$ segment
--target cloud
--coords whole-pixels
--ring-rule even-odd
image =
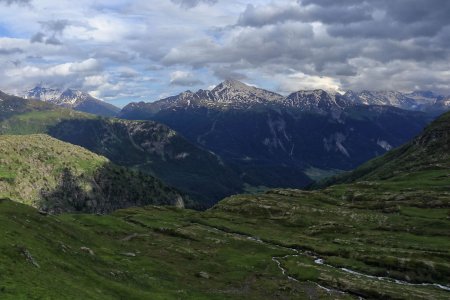
[[[217,3],[219,1],[217,0],[171,0],[173,3],[178,5],[183,8],[188,9],[195,7],[202,3],[212,5]]]
[[[0,4],[12,5],[13,4],[26,5],[30,4],[31,0],[0,0]]]
[[[222,80],[227,80],[231,79],[238,80],[243,80],[248,79],[247,75],[246,75],[235,70],[234,67],[230,66],[219,66],[215,68],[213,72],[215,77],[216,77]]]
[[[438,78],[437,74],[444,76],[444,80],[436,80],[435,89],[442,89],[443,85],[441,81],[450,81],[448,74],[443,74],[435,68],[424,71],[423,66],[446,64],[450,56],[448,39],[444,38],[450,31],[450,19],[443,17],[450,15],[450,5],[432,0],[429,8],[425,2],[413,0],[412,2],[379,0],[375,1],[344,0],[344,2],[304,0],[302,1],[280,1],[257,5],[248,4],[234,25],[223,29],[217,38],[194,39],[172,48],[162,60],[167,65],[188,65],[194,68],[211,68],[215,76],[219,78],[244,75],[250,77],[257,73],[259,77],[267,80],[271,77],[278,82],[279,92],[288,92],[288,88],[324,86],[335,90],[338,86],[355,89],[372,85],[372,89],[391,88],[397,81],[400,89],[411,90],[421,86],[430,86],[429,82],[425,84],[422,76],[409,76],[417,70],[427,73],[433,78]],[[300,73],[305,84],[296,83]],[[365,68],[365,64],[376,65],[373,69]],[[450,92],[448,84],[445,92]],[[413,82],[413,78],[421,82]],[[401,69],[402,62],[405,67]],[[424,14],[420,14],[423,8]]]
[[[226,37],[223,41],[217,41],[212,39],[198,40],[194,40],[171,50],[163,59],[162,61],[167,64],[191,63],[195,67],[207,65],[209,63],[226,63],[239,62],[243,63],[247,62],[251,66],[259,65],[264,62],[266,63],[286,61],[292,59],[303,59],[310,56],[311,52],[308,46],[308,42],[313,36],[313,29],[310,24],[298,23],[285,23],[278,26],[271,26],[260,28],[237,28],[228,33]]]
[[[25,52],[21,49],[16,47],[17,48],[10,48],[8,49],[0,48],[0,55],[9,55],[14,54],[21,53]]]
[[[151,1],[139,0],[17,1],[0,0],[4,9],[0,10],[0,88],[13,91],[25,89],[37,82],[44,81],[60,87],[85,88],[99,96],[126,101],[137,100],[154,100],[161,95],[177,94],[188,87],[205,88],[225,79],[238,79],[251,82],[265,88],[287,93],[303,88],[384,89],[415,90],[424,88],[450,95],[450,1],[442,0],[254,0],[205,1],[197,0]]]
[[[284,76],[277,78],[279,85],[278,90],[284,93],[289,93],[293,91],[304,90],[322,89],[324,90],[337,92],[340,91],[340,82],[335,79],[330,77],[310,76],[303,73],[297,73]]]
[[[31,37],[30,41],[33,43],[44,43],[45,41],[45,39],[46,35],[44,33],[40,32],[39,32],[35,34]]]
[[[59,64],[47,67],[40,67],[27,65],[17,66],[13,69],[6,71],[5,81],[9,82],[12,85],[16,85],[24,81],[28,84],[22,86],[24,90],[26,86],[30,87],[39,82],[43,82],[51,86],[60,88],[69,87],[78,88],[82,87],[86,77],[91,76],[100,72],[102,67],[99,62],[94,59],[88,59],[83,61]]]
[[[69,24],[69,21],[67,20],[53,20],[49,21],[45,21],[41,22],[41,24],[44,30],[46,30],[55,34],[62,34],[65,29]]]
[[[33,43],[44,43],[50,45],[62,45],[61,40],[56,36],[62,36],[63,32],[69,24],[68,20],[52,20],[40,22],[42,31],[38,32],[31,37],[30,41]]]
[[[338,6],[331,10],[321,9],[323,8],[315,6],[309,7],[303,7],[297,3],[279,4],[272,3],[268,5],[255,6],[250,3],[239,17],[237,25],[242,26],[246,26],[259,27],[267,25],[272,25],[282,23],[289,21],[310,22],[319,21],[325,23],[333,23],[348,24],[372,19],[371,14],[365,10],[365,6],[359,6],[350,10],[344,6]]]
[[[321,0],[302,0],[300,3],[307,9],[312,7],[322,14],[337,12],[344,7],[350,13],[354,13],[358,11],[363,11],[366,15],[371,15],[371,19],[366,19],[350,24],[340,24],[329,28],[329,34],[336,36],[370,38],[377,38],[381,39],[385,38],[402,39],[402,40],[424,36],[429,37],[434,36],[439,33],[442,29],[450,24],[450,18],[448,18],[450,11],[450,2],[443,0],[431,0],[427,1],[419,0],[398,0],[394,1],[384,0],[371,1],[365,0],[360,1],[350,0],[339,1]],[[322,19],[316,18],[316,21],[321,21],[327,24],[332,23]]]
[[[170,83],[171,85],[180,86],[194,86],[198,85],[203,84],[203,82],[194,76],[192,73],[184,71],[175,71],[170,74]]]

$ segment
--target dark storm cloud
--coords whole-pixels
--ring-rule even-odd
[[[52,45],[62,45],[62,43],[59,39],[54,36],[50,36],[52,37],[48,37],[45,41],[45,44]]]
[[[69,21],[67,20],[53,20],[49,21],[41,22],[43,29],[56,34],[62,34],[62,33],[67,26],[69,25]]]
[[[221,66],[216,68],[215,68],[213,72],[215,77],[216,77],[222,80],[227,80],[231,79],[238,80],[244,80],[249,78],[244,74],[240,73],[235,70],[235,66]]]
[[[30,40],[33,43],[44,43],[50,45],[62,45],[61,41],[58,37],[62,36],[63,33],[67,26],[70,24],[68,20],[49,20],[51,21],[40,22],[43,32],[39,32],[32,36]]]
[[[174,3],[181,6],[183,8],[187,9],[195,7],[202,3],[211,4],[209,5],[215,4],[219,1],[217,0],[170,0]]]
[[[344,8],[350,14],[357,11],[373,16],[369,19],[365,19],[360,22],[348,24],[340,24],[329,27],[329,33],[334,36],[384,39],[382,38],[403,39],[415,38],[423,36],[429,37],[434,36],[439,33],[442,29],[450,24],[450,1],[444,0],[395,0],[397,1],[385,0],[358,1],[352,0],[335,1],[327,0],[303,0],[299,2],[302,7],[306,9],[312,8],[324,14],[331,14],[340,11]],[[334,23],[322,18],[316,18],[316,20],[329,24]],[[336,17],[340,15],[335,13]]]
[[[224,29],[216,39],[206,39],[192,40],[184,44],[172,48],[162,61],[166,65],[186,64],[196,68],[204,67],[212,69],[215,76],[221,79],[244,75],[248,71],[252,72],[256,69],[265,74],[277,74],[287,76],[292,73],[302,73],[308,76],[324,76],[336,80],[345,88],[357,89],[361,86],[375,85],[371,89],[395,88],[402,89],[414,89],[418,87],[429,87],[432,83],[421,74],[427,73],[435,83],[436,88],[446,86],[450,90],[447,68],[450,57],[450,1],[438,0],[370,0],[303,0],[297,1],[274,2],[259,5],[249,4],[240,15],[235,25]]]
[[[35,34],[31,37],[31,40],[30,38],[31,43],[43,43],[45,39],[45,34],[41,32],[39,32]]]
[[[238,22],[238,26],[247,26],[260,27],[266,25],[275,24],[290,21],[306,22],[319,21],[326,23],[338,23],[345,24],[358,22],[373,19],[364,4],[351,10],[341,6],[336,7],[332,10],[326,10],[316,6],[305,9],[303,6],[293,4],[285,6],[256,7],[250,3],[244,12],[240,16]]]
[[[185,44],[180,48],[174,48],[163,58],[162,62],[168,65],[184,63],[190,63],[197,67],[205,66],[209,63],[247,63],[251,65],[259,65],[273,61],[284,61],[287,59],[304,59],[312,55],[308,42],[314,36],[311,24],[295,23],[286,23],[278,26],[259,28],[247,28],[240,30],[234,35],[223,45],[217,43],[213,40],[195,40]]]

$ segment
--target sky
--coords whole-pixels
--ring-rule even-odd
[[[446,95],[450,95],[450,0],[256,0],[252,1],[236,0],[76,0],[0,0],[0,90],[18,95],[39,84],[54,88],[74,88],[89,92],[94,96],[119,106],[134,101],[153,101],[188,90],[209,89],[225,79],[233,79],[284,94],[303,89],[350,90],[396,90],[401,91],[430,90]]]

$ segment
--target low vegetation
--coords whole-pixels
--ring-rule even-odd
[[[170,205],[183,205],[182,197],[177,191],[166,186],[157,179],[139,172],[114,165],[106,158],[93,153],[81,147],[65,143],[45,135],[10,136],[0,136],[0,197],[8,197],[44,210],[52,212],[65,212],[69,211],[88,212],[110,212],[116,209],[137,205],[161,204]]]

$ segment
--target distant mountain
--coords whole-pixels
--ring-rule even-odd
[[[188,141],[178,133],[164,125],[149,121],[131,121],[112,118],[102,118],[58,106],[45,102],[29,99],[25,99],[0,93],[0,134],[31,134],[44,133],[66,142],[83,147],[108,158],[115,164],[136,169],[161,179],[165,184],[175,187],[188,195],[193,202],[187,201],[187,207],[208,208],[222,198],[242,191],[244,184],[238,173],[233,170],[216,155]]]
[[[40,101],[29,100],[19,97],[7,94],[1,91],[0,92],[0,121],[9,117],[20,114],[35,111],[44,111],[53,109],[54,107],[53,105]]]
[[[35,135],[13,136],[0,136],[0,198],[7,197],[50,212],[76,212],[105,213],[132,206],[155,205],[174,205],[183,206],[183,198],[175,189],[167,187],[159,180],[149,175],[112,164],[109,160],[80,147],[65,143],[45,135]]]
[[[285,97],[273,92],[247,85],[235,80],[226,80],[211,90],[187,91],[175,96],[148,103],[142,102],[129,104],[123,108],[119,115],[123,117],[136,119],[140,118],[144,119],[163,110],[182,108],[198,108],[202,107],[212,109],[245,109],[261,107],[276,107],[293,108],[298,110],[319,113],[326,113],[339,111],[351,106],[363,105],[368,106],[390,106],[408,110],[441,113],[450,109],[450,105],[442,101],[450,98],[442,96],[429,91],[418,91],[410,93],[405,93],[393,91],[365,91],[357,92],[349,90],[344,94],[336,92],[329,92],[322,90],[304,90],[293,93]]]
[[[358,105],[378,105],[391,106],[409,110],[422,111],[437,114],[450,110],[450,105],[441,102],[447,97],[436,94],[430,91],[418,91],[410,93],[404,93],[393,91],[365,91],[359,92],[349,91],[344,94],[345,98],[349,99],[351,103]]]
[[[295,108],[302,111],[321,113],[325,113],[334,112],[344,109],[352,105],[351,101],[344,96],[338,93],[329,93],[323,90],[310,90],[308,91],[299,91],[291,94],[287,97],[282,100],[282,105],[289,107]]]
[[[151,103],[136,103],[128,105],[121,111],[120,116],[127,119],[154,120],[165,124],[181,133],[192,142],[216,153],[237,170],[245,182],[253,186],[284,187],[301,187],[322,176],[341,170],[349,170],[368,160],[404,143],[418,133],[431,119],[424,113],[400,109],[389,105],[366,105],[345,95],[318,90],[296,92],[286,97],[234,81],[225,81],[210,91],[187,92],[179,95]]]
[[[210,91],[206,90],[199,90],[196,92],[187,91],[175,96],[170,97],[151,103],[140,102],[138,103],[131,103],[121,110],[120,116],[128,117],[133,116],[133,120],[141,118],[145,119],[150,115],[155,114],[163,110],[175,108],[198,108],[203,107],[221,109],[226,109],[235,108],[244,109],[261,105],[279,104],[284,97],[276,93],[250,86],[235,80],[228,80],[223,82]]]
[[[38,86],[26,92],[24,98],[29,99],[35,99],[51,103],[57,105],[74,109],[80,111],[103,116],[116,116],[120,109],[113,105],[93,97],[87,93],[81,91],[70,89],[63,90],[47,88],[40,86]]]

